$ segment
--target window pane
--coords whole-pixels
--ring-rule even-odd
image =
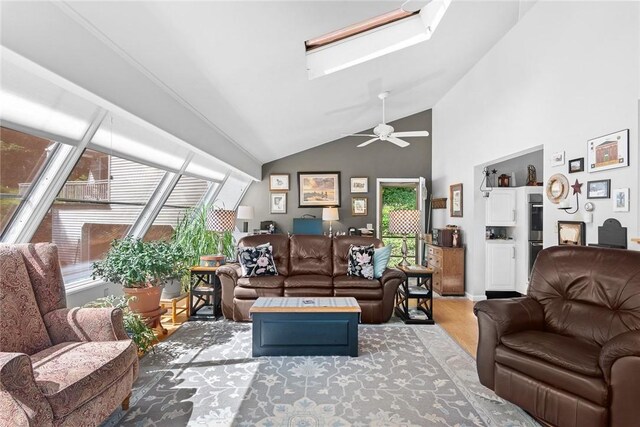
[[[207,181],[187,176],[182,176],[148,231],[145,236],[145,240],[169,240],[173,232],[175,226],[188,209],[196,205],[201,199],[211,184]]]
[[[4,127],[0,127],[0,233],[5,228],[33,181],[37,176],[48,155],[54,146],[55,142],[12,130]]]
[[[157,169],[93,150],[86,150],[76,165],[33,238],[32,242],[48,241],[58,245],[61,265],[65,283],[89,277],[91,273],[91,263],[102,258],[113,240],[124,237],[150,197],[165,172]]]

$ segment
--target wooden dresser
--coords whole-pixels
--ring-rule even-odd
[[[465,257],[464,248],[458,248],[442,247],[430,244],[427,244],[426,260],[428,266],[434,269],[433,279],[433,289],[440,295],[465,295],[464,278]]]

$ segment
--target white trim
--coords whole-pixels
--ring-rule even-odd
[[[99,287],[106,285],[109,285],[109,283],[102,280],[87,278],[88,279],[82,279],[69,283],[65,283],[64,287],[66,295],[71,295],[76,294],[80,292]]]
[[[465,292],[465,297],[470,300],[475,302],[479,301],[486,300],[486,295],[473,295],[467,292]]]

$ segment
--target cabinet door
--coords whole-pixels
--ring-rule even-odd
[[[486,225],[491,226],[516,226],[516,192],[509,190],[496,190],[491,192],[486,205]]]
[[[485,285],[487,291],[516,291],[516,245],[513,243],[486,243],[486,268],[485,277],[486,281]]]

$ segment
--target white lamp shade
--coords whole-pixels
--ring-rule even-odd
[[[420,232],[420,211],[416,210],[397,210],[389,212],[389,232],[395,234],[412,234]]]
[[[322,215],[322,219],[326,221],[335,221],[339,220],[339,216],[338,209],[334,207],[330,207],[332,208],[323,208]]]
[[[207,229],[211,231],[222,232],[233,231],[235,227],[236,217],[236,212],[232,210],[217,209],[213,209],[208,211],[207,218]]]
[[[253,219],[254,217],[254,207],[252,206],[238,206],[237,213],[237,219]]]

